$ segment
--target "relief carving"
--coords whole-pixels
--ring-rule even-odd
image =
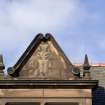
[[[22,69],[20,73],[20,77],[19,78],[23,79],[27,78],[30,79],[28,78],[33,79],[31,78],[36,79],[57,79],[55,80],[60,79],[58,80],[62,79],[66,79],[70,77],[68,77],[69,73],[66,71],[70,68],[66,65],[65,61],[61,60],[63,59],[60,55],[55,48],[52,43],[47,41],[48,42],[41,42],[41,43],[31,57],[24,67]]]
[[[47,74],[48,66],[48,59],[50,55],[50,53],[48,49],[48,43],[42,43],[39,48],[39,52],[37,54],[39,66],[39,75],[44,76]]]

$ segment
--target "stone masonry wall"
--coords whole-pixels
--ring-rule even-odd
[[[105,66],[95,66],[91,67],[91,68],[90,72],[91,70],[91,75],[92,79],[100,80],[99,81],[99,85],[97,89],[93,90],[93,105],[105,105]]]
[[[100,66],[96,67],[98,66],[95,66],[91,67],[91,68],[90,72],[91,70],[91,75],[92,79],[100,80],[99,81],[99,85],[105,88],[105,67],[103,66],[104,67]]]

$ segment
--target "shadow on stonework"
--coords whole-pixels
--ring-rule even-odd
[[[98,87],[94,90],[93,91],[93,105],[105,105],[105,88],[100,86]]]

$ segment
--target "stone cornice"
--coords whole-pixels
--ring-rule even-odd
[[[22,89],[26,89],[30,88],[34,89],[43,88],[55,88],[53,89],[58,88],[62,88],[60,89],[64,88],[63,89],[69,88],[78,89],[76,88],[80,89],[93,88],[97,87],[98,83],[98,80],[0,80],[0,88],[3,89],[13,89],[11,88],[16,89],[20,89],[18,88]]]

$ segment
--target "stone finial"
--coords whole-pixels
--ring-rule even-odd
[[[87,54],[85,54],[85,57],[83,67],[84,70],[89,70],[91,66],[90,66]]]
[[[89,70],[91,66],[90,66],[87,54],[86,53],[83,66],[84,78],[85,79],[91,79],[90,74],[90,70]]]
[[[0,53],[0,80],[3,80],[4,78],[4,74],[3,69],[5,69],[5,67],[3,61],[3,57]]]
[[[6,69],[5,68],[3,61],[3,57],[0,53],[0,70]]]

